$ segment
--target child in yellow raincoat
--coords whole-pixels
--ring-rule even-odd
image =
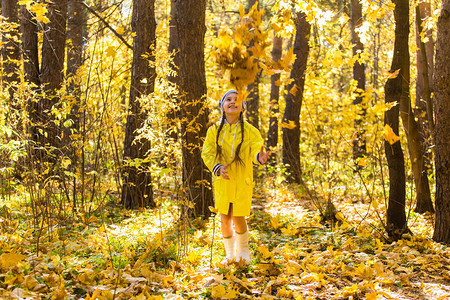
[[[250,263],[250,253],[248,243],[249,235],[245,217],[250,214],[251,203],[253,190],[253,164],[264,164],[267,160],[270,153],[264,151],[263,140],[259,130],[244,120],[243,115],[246,106],[245,102],[237,104],[238,91],[230,90],[224,94],[219,103],[223,115],[219,122],[208,129],[202,152],[202,158],[205,164],[213,174],[213,179],[215,206],[221,217],[221,226],[226,254],[225,263],[234,260],[243,260],[246,264]],[[232,224],[234,224],[236,235],[233,229]]]

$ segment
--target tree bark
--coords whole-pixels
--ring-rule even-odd
[[[361,126],[361,120],[365,118],[366,110],[362,105],[363,99],[363,94],[365,91],[365,64],[355,60],[353,67],[353,78],[357,83],[357,89],[355,92],[355,98],[353,102],[353,105],[357,106],[359,112],[358,117],[355,123],[356,131],[355,137],[353,141],[353,157],[355,160],[366,154],[366,143],[364,137],[364,132]],[[357,29],[361,26],[363,21],[362,16],[362,5],[359,0],[351,0],[351,17],[350,21],[351,33],[351,38],[353,46],[352,50],[354,57],[358,57],[364,52],[364,46],[361,41],[357,32]]]
[[[450,245],[450,138],[449,134],[450,130],[450,55],[449,47],[450,39],[450,0],[443,0],[441,12],[437,24],[437,36],[435,66],[433,81],[434,81],[435,92],[434,101],[436,120],[436,126],[435,139],[436,143],[435,156],[436,180],[436,193],[435,198],[436,214],[433,240]]]
[[[20,24],[22,53],[23,57],[24,75],[26,81],[33,86],[32,89],[38,93],[40,90],[40,80],[39,76],[40,72],[39,59],[37,27],[37,23],[33,18],[33,14],[27,9],[25,5],[20,5]],[[30,120],[30,124],[28,129],[30,142],[37,143],[38,141],[40,113],[39,103],[30,98],[27,104],[27,112]],[[28,155],[28,162],[34,161],[34,155],[37,153],[30,147]]]
[[[424,140],[419,130],[419,126],[415,119],[411,104],[409,89],[410,72],[409,49],[408,41],[409,27],[407,32],[405,28],[401,36],[402,39],[406,39],[406,41],[402,41],[402,48],[398,50],[403,52],[399,68],[404,70],[404,72],[400,71],[399,77],[402,76],[406,82],[403,82],[402,94],[400,98],[400,114],[402,121],[403,127],[406,133],[408,149],[416,191],[416,203],[425,204],[427,205],[422,208],[426,211],[433,211],[427,171],[425,167],[424,158]],[[408,14],[408,18],[402,19],[401,22],[409,21],[409,10],[404,10],[398,13],[401,14]],[[409,9],[409,2],[407,8],[405,8],[401,5],[399,5],[402,9]],[[397,23],[400,24],[407,24],[405,23]]]
[[[303,97],[303,93],[305,80],[305,75],[307,64],[307,60],[309,52],[309,45],[310,25],[306,19],[306,15],[302,12],[298,12],[297,19],[296,34],[294,44],[294,54],[297,56],[289,77],[294,80],[287,86],[287,92],[285,97],[286,101],[286,105],[283,118],[283,123],[288,124],[293,123],[295,127],[284,126],[282,130],[283,134],[283,162],[286,166],[289,174],[287,181],[301,183],[301,175],[300,152],[299,146],[300,142],[300,114]]]
[[[432,33],[429,29],[425,34],[429,39],[428,43],[423,43],[420,36],[422,29],[422,18],[430,15],[430,7],[429,3],[421,2],[416,8],[416,42],[419,49],[416,53],[417,61],[416,98],[415,108],[413,112],[418,121],[417,123],[418,137],[422,147],[421,151],[423,158],[419,161],[422,163],[415,166],[414,176],[416,187],[416,202],[415,211],[419,213],[430,212],[434,212],[434,210],[427,176],[432,168],[431,161],[432,157],[430,149],[433,142],[432,133],[434,130],[434,119],[431,101],[431,86],[433,70],[433,53],[434,49],[432,41]]]
[[[21,28],[23,60],[24,66],[25,79],[30,83],[34,84],[36,88],[40,86],[40,81],[39,77],[40,71],[39,64],[38,47],[37,24],[33,17],[32,13],[28,10],[24,4],[20,8],[21,24],[20,28]],[[37,111],[37,107],[32,107],[36,105],[29,105],[29,112],[32,117]]]
[[[81,92],[80,85],[80,79],[77,75],[78,70],[83,63],[83,41],[84,37],[83,32],[86,26],[86,22],[84,6],[82,0],[69,0],[68,9],[68,25],[67,38],[69,42],[67,46],[67,63],[66,76],[68,83],[68,91],[72,97],[72,106],[71,113],[69,117],[73,122],[73,125],[69,127],[69,131],[66,137],[70,138],[70,135],[74,133],[73,130],[78,132],[80,128],[79,113]],[[71,142],[68,138],[66,145]]]
[[[156,25],[154,4],[155,0],[133,0],[132,29],[136,34],[133,41],[133,57],[131,73],[131,82],[129,104],[124,145],[124,166],[122,172],[123,179],[122,196],[122,204],[127,208],[150,207],[154,207],[155,203],[153,199],[153,190],[151,180],[151,175],[149,170],[150,164],[145,161],[150,149],[150,141],[142,138],[137,138],[137,130],[142,128],[147,117],[146,113],[142,108],[138,98],[154,93],[154,88],[156,76],[156,71],[154,67],[149,64],[149,60],[155,62],[154,47],[156,44]],[[142,160],[143,162],[138,166],[129,163],[134,160]]]
[[[49,22],[44,27],[44,33],[42,51],[42,66],[40,76],[44,96],[40,100],[40,120],[42,123],[43,134],[39,134],[38,141],[41,146],[48,146],[60,149],[62,145],[59,125],[55,121],[51,113],[53,106],[58,107],[60,104],[60,98],[58,93],[62,86],[64,76],[63,72],[64,68],[66,33],[68,2],[67,0],[61,0],[56,2],[52,2],[47,4]],[[52,150],[53,154],[49,156],[45,153],[43,160],[54,162],[60,152]]]
[[[18,75],[19,71],[20,51],[18,40],[18,32],[15,30],[9,33],[11,37],[6,39],[6,35],[2,35],[3,45],[2,49],[3,69],[3,79],[2,77],[3,84],[8,90],[10,99],[9,103],[13,103],[14,99],[14,94],[16,90],[14,86],[15,83],[18,83],[19,79]],[[17,0],[1,0],[1,9],[2,15],[5,19],[7,21],[11,23],[18,24],[19,23],[18,14],[18,5]],[[15,105],[14,105],[10,108],[15,109],[21,109]],[[17,38],[15,41],[13,37]]]
[[[248,85],[248,89],[249,93],[247,97],[247,109],[246,114],[248,122],[255,127],[259,129],[259,104],[260,100],[259,93],[259,89],[260,75],[256,74],[254,82]]]
[[[173,54],[173,59],[172,66],[174,70],[179,70],[180,64],[179,57],[179,49],[178,36],[176,24],[177,15],[176,14],[176,0],[171,0],[171,5],[169,27],[170,32],[169,35],[169,40],[168,51]],[[179,119],[179,111],[175,108],[171,108],[167,116],[169,122],[168,126],[173,128],[177,128],[177,119]],[[178,80],[179,76],[169,76],[168,80],[178,87],[179,85]],[[178,132],[175,130],[169,132],[168,137],[174,140],[178,140]]]
[[[212,205],[211,174],[204,165],[201,158],[201,149],[207,130],[208,114],[205,97],[206,93],[206,84],[204,54],[204,38],[206,30],[205,21],[206,0],[177,0],[175,5],[177,17],[176,22],[180,52],[179,80],[182,124],[183,185],[187,200],[193,204],[194,208],[190,215],[208,218],[210,214],[208,207]]]
[[[431,12],[430,2],[420,2],[416,8],[416,42],[418,49],[416,52],[417,72],[416,83],[416,97],[414,113],[418,119],[423,130],[424,138],[430,139],[433,131],[434,123],[431,95],[433,91],[432,82],[434,65],[433,61],[434,51],[433,35],[432,30],[428,29],[423,33],[422,21],[426,18],[430,16]],[[424,43],[421,38],[421,32],[428,41]]]
[[[68,41],[67,50],[67,66],[66,73],[68,94],[71,95],[71,110],[67,119],[70,123],[64,126],[65,133],[63,137],[64,141],[63,147],[63,151],[71,160],[70,168],[75,174],[77,167],[79,160],[79,156],[77,153],[76,139],[75,138],[80,131],[80,104],[81,98],[80,77],[76,74],[83,63],[83,44],[84,36],[83,32],[86,27],[86,23],[85,12],[82,0],[69,0],[68,7],[68,26],[67,37]],[[73,192],[73,208],[76,209],[77,205],[76,199],[77,191],[76,177],[74,177]]]
[[[271,75],[271,79],[270,106],[270,114],[268,135],[267,142],[268,149],[272,149],[276,147],[278,142],[278,125],[279,103],[279,97],[280,83],[278,82],[280,79],[280,73],[275,74]],[[281,59],[282,51],[282,46],[283,38],[275,35],[273,39],[272,57],[272,61],[277,62]],[[273,160],[275,154],[271,155],[270,163],[275,163]]]
[[[408,143],[408,147],[414,181],[416,189],[416,211],[422,213],[427,211],[434,212],[431,196],[427,171],[425,167],[424,151],[424,142],[423,137],[420,133],[418,125],[414,118],[414,115],[411,106],[410,98],[404,97],[400,101],[400,113],[404,129],[405,130]]]
[[[248,89],[249,93],[247,99],[247,110],[246,114],[248,122],[255,127],[259,129],[259,104],[260,100],[259,93],[259,88],[260,76],[258,72],[255,77],[254,82],[248,85]],[[246,9],[246,13],[247,15],[252,7],[256,4],[258,9],[258,0],[248,0],[248,5]],[[248,48],[254,47],[254,41],[252,40]],[[250,56],[252,56],[252,52],[249,50]],[[254,63],[256,64],[258,63],[255,59]]]
[[[395,31],[394,52],[390,72],[393,73],[399,69],[399,73],[397,77],[388,79],[385,86],[385,100],[386,104],[390,104],[400,99],[400,103],[409,100],[409,54],[408,43],[409,27],[404,25],[409,23],[409,0],[394,0],[395,6],[394,12],[395,20]],[[405,170],[404,157],[400,140],[391,145],[388,141],[385,141],[385,150],[389,172],[389,197],[387,213],[387,226],[386,230],[390,238],[394,240],[400,239],[403,233],[409,232],[406,221],[405,204],[405,190],[406,186],[405,179]],[[390,126],[396,135],[399,135],[399,113],[400,109],[399,105],[396,105],[386,112],[384,123]]]

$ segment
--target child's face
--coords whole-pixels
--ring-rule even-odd
[[[238,105],[236,104],[238,95],[237,93],[232,93],[228,95],[224,101],[223,108],[225,114],[231,114],[229,115],[240,114],[242,111],[242,103]]]

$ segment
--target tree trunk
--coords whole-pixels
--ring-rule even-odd
[[[280,79],[280,73],[275,74],[271,75],[271,81],[270,106],[270,114],[268,135],[267,142],[268,149],[272,149],[276,147],[278,142],[278,125],[279,103],[279,95],[280,83],[278,82]],[[282,51],[282,46],[283,38],[275,35],[273,39],[272,57],[272,61],[276,62],[281,59]],[[275,154],[271,155],[270,163],[272,164],[276,163],[273,160]]]
[[[180,66],[179,55],[179,47],[177,30],[176,23],[177,16],[176,15],[176,0],[171,0],[171,5],[169,27],[170,32],[169,36],[169,40],[168,51],[173,54],[173,69],[178,70]],[[171,108],[168,113],[167,118],[169,122],[168,126],[173,128],[173,129],[177,128],[177,119],[179,119],[179,111],[175,108]],[[174,130],[169,132],[168,137],[174,140],[178,139],[178,130]],[[168,80],[178,87],[179,85],[178,80],[179,76],[169,76]]]
[[[247,88],[248,88],[249,93],[247,97],[247,109],[246,114],[248,122],[255,127],[259,129],[259,94],[259,86],[260,76],[261,75],[257,74],[253,83],[249,84]],[[255,63],[257,63],[256,60]]]
[[[260,76],[258,73],[255,78],[253,83],[249,84],[247,88],[249,92],[247,99],[247,110],[246,114],[248,122],[255,127],[259,129],[259,104],[260,100],[259,93],[259,86]],[[250,9],[256,4],[258,7],[258,1],[254,0],[248,0],[248,6],[246,9],[246,14],[248,14]],[[248,48],[254,47],[254,41],[252,40]],[[250,56],[252,56],[252,52],[249,50]],[[254,63],[256,64],[258,63],[255,59]]]
[[[20,5],[20,18],[21,26],[20,24],[24,71],[25,80],[35,87],[32,88],[37,92],[40,90],[40,81],[39,76],[40,72],[39,63],[38,40],[37,29],[37,24],[33,17],[32,13],[27,9],[25,5]],[[40,114],[39,103],[30,99],[27,104],[27,112],[30,120],[29,133],[29,138],[32,142],[37,143],[38,139],[39,128],[38,124],[40,119],[39,114]],[[32,162],[35,152],[30,149],[28,156],[28,161]]]
[[[80,126],[79,113],[81,92],[80,87],[80,79],[77,75],[78,70],[83,63],[83,34],[86,24],[85,12],[82,0],[69,0],[68,13],[68,25],[67,38],[69,42],[67,46],[67,66],[66,75],[68,83],[68,91],[72,97],[72,106],[71,113],[69,117],[73,122],[73,125],[69,127],[69,131],[67,135],[64,135],[68,138],[67,142],[70,142],[70,135],[76,133],[72,131],[74,130],[79,133]]]
[[[310,25],[307,21],[304,13],[301,12],[297,14],[297,23],[296,34],[294,44],[294,54],[297,56],[289,77],[294,80],[287,86],[286,105],[283,120],[283,130],[283,162],[286,166],[289,174],[287,181],[301,183],[301,175],[300,152],[299,146],[300,140],[300,114],[303,97],[306,67],[307,67],[307,60],[309,52],[309,45]],[[294,123],[295,127],[289,126]]]
[[[211,174],[204,165],[201,158],[201,149],[207,130],[208,113],[206,105],[206,84],[204,54],[204,38],[206,30],[205,21],[205,12],[206,2],[202,0],[185,0],[176,2],[176,11],[177,17],[176,22],[180,52],[179,84],[181,97],[182,135],[183,177],[183,183],[187,199],[194,205],[193,215],[208,218],[210,214],[208,207],[212,205]]]
[[[150,149],[150,141],[137,138],[137,130],[142,128],[147,117],[146,113],[142,108],[138,98],[154,93],[154,88],[156,76],[156,71],[154,67],[150,66],[149,60],[155,62],[154,47],[156,44],[156,25],[154,5],[155,0],[133,0],[132,29],[136,34],[133,41],[133,57],[131,73],[131,82],[129,104],[129,110],[127,118],[124,146],[124,166],[122,171],[123,179],[122,197],[121,201],[126,208],[151,207],[155,205],[151,180],[151,175],[149,170],[150,164],[145,159]],[[133,165],[133,160],[144,160],[139,166]]]
[[[366,143],[364,137],[364,133],[361,127],[361,121],[364,117],[366,113],[365,104],[362,104],[363,98],[363,94],[365,91],[365,64],[355,60],[353,67],[353,78],[357,83],[357,89],[355,92],[355,97],[353,104],[358,107],[359,115],[355,123],[356,131],[355,137],[353,141],[353,157],[355,160],[366,154]],[[360,57],[364,50],[364,46],[361,41],[357,32],[357,29],[361,26],[363,21],[362,16],[362,6],[359,0],[351,0],[351,17],[350,21],[351,33],[353,56],[356,57]]]
[[[71,163],[70,167],[72,172],[76,173],[79,159],[77,153],[76,139],[73,138],[80,132],[80,100],[81,96],[80,81],[80,77],[76,75],[80,67],[83,63],[83,43],[84,37],[83,32],[85,28],[86,24],[85,12],[82,0],[69,0],[68,7],[68,26],[67,37],[68,41],[67,50],[67,66],[66,73],[68,94],[72,95],[71,102],[71,111],[68,117],[69,123],[64,126],[65,133],[64,136],[64,153],[71,159]],[[76,178],[74,178],[73,191],[73,208],[76,209],[77,205],[76,199],[77,189]]]
[[[40,72],[39,65],[38,46],[37,25],[36,21],[32,18],[34,17],[31,12],[27,9],[25,5],[21,5],[20,9],[21,23],[20,29],[21,28],[23,60],[24,64],[24,68],[25,78],[28,82],[33,84],[37,87],[41,86],[39,76]],[[37,107],[33,107],[33,105],[29,105],[29,112],[31,115],[35,114],[32,112],[37,112]]]
[[[2,79],[4,87],[9,90],[9,103],[13,104],[14,100],[14,94],[16,89],[14,84],[18,83],[19,79],[18,75],[19,73],[20,49],[18,43],[14,38],[18,39],[18,35],[17,31],[9,32],[11,37],[7,39],[5,35],[2,35],[3,45],[2,49],[3,69],[3,77]],[[7,22],[18,24],[19,23],[18,14],[18,5],[17,0],[1,0],[1,13]],[[18,110],[21,108],[16,105],[11,105],[12,110]]]
[[[433,131],[433,115],[431,93],[433,92],[432,83],[434,65],[433,60],[434,53],[433,34],[432,30],[428,29],[423,33],[422,21],[431,15],[430,2],[420,2],[416,8],[416,42],[418,50],[416,52],[417,69],[416,86],[416,99],[414,112],[419,121],[426,139],[430,139]],[[424,43],[421,38],[421,32],[428,41]]]
[[[404,129],[407,137],[409,154],[411,162],[413,176],[416,189],[416,211],[422,213],[426,211],[434,212],[431,196],[427,171],[425,167],[424,152],[423,153],[424,145],[423,137],[420,133],[418,125],[414,118],[414,115],[411,108],[411,103],[409,97],[402,97],[400,100],[400,113]]]
[[[399,77],[403,77],[404,78],[402,94],[400,98],[400,114],[407,139],[408,145],[408,150],[411,163],[413,176],[416,189],[416,195],[417,203],[424,204],[424,203],[428,206],[422,208],[428,211],[433,211],[427,171],[424,167],[424,142],[423,137],[420,133],[418,124],[415,120],[411,105],[409,89],[410,72],[409,69],[410,65],[409,58],[409,47],[408,42],[409,26],[407,31],[404,29],[400,38],[407,40],[401,42],[402,46],[401,51],[403,54],[399,68],[405,72],[400,71]],[[400,21],[409,21],[409,10],[404,10],[398,13],[401,14],[408,14],[408,18],[403,19]],[[406,8],[400,5],[401,9],[409,9],[409,2]],[[397,23],[400,24],[407,24],[405,23]]]
[[[38,141],[41,146],[48,146],[60,149],[62,145],[60,138],[60,129],[51,113],[53,107],[58,107],[60,104],[60,99],[58,93],[62,86],[64,74],[63,72],[64,68],[65,49],[68,0],[61,0],[56,2],[52,2],[47,4],[49,22],[44,27],[44,33],[42,51],[42,67],[40,75],[41,82],[44,95],[40,100],[40,118],[43,128],[42,134],[39,134]],[[43,160],[53,162],[59,155],[59,151],[53,151],[51,155],[44,154]]]
[[[449,134],[450,130],[450,66],[450,53],[449,49],[450,39],[450,0],[443,0],[442,4],[442,8],[437,25],[437,35],[436,52],[434,76],[434,86],[435,90],[434,101],[436,120],[436,126],[435,139],[436,143],[435,156],[436,180],[436,193],[435,198],[436,214],[433,240],[450,245],[450,138]]]
[[[401,102],[409,99],[409,54],[408,43],[409,27],[403,24],[409,24],[409,0],[396,0],[394,12],[395,20],[395,34],[394,51],[390,73],[392,73],[399,69],[399,75],[397,77],[388,79],[385,86],[385,103],[389,104],[399,100]],[[390,238],[394,240],[400,239],[403,233],[410,231],[407,227],[405,209],[405,166],[403,153],[400,140],[391,145],[388,141],[385,141],[385,150],[389,172],[389,199],[387,213],[387,226],[386,230]],[[396,135],[399,135],[399,104],[385,112],[385,124],[390,126]]]
[[[432,110],[431,97],[431,86],[433,70],[433,53],[434,49],[432,41],[432,33],[430,29],[425,34],[429,39],[428,43],[423,43],[420,37],[422,30],[422,18],[430,15],[430,4],[422,2],[416,8],[416,42],[419,49],[416,53],[417,61],[416,98],[416,102],[414,111],[414,116],[418,120],[417,124],[418,136],[422,147],[421,151],[423,158],[420,166],[418,163],[415,167],[414,177],[417,191],[415,211],[419,213],[430,212],[434,211],[427,175],[432,167],[431,161],[432,157],[430,149],[433,141],[431,132],[434,132],[434,118]]]

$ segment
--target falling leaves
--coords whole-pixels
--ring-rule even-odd
[[[396,135],[391,127],[387,124],[386,124],[384,128],[384,139],[391,145],[392,145],[401,139],[400,138],[400,137]]]
[[[279,125],[283,128],[290,129],[294,129],[296,126],[295,122],[292,120],[288,120],[287,122],[283,122]]]
[[[388,71],[387,70],[384,74],[385,78],[390,79],[394,79],[398,77],[400,70],[401,69],[398,69],[392,72]]]

